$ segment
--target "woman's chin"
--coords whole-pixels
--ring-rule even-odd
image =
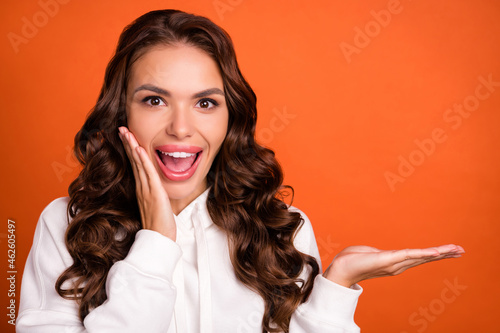
[[[204,192],[206,188],[206,182],[204,181],[200,182],[195,180],[195,176],[189,179],[184,181],[164,181],[163,186],[168,196],[173,210],[176,215],[183,209],[191,202]]]

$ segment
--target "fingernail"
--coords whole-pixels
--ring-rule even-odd
[[[121,134],[124,134],[125,132],[125,128],[122,126],[121,125],[118,129]]]

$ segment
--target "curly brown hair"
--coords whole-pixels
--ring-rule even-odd
[[[125,258],[141,225],[135,189],[135,182],[131,166],[118,135],[118,126],[127,126],[126,111],[126,86],[132,64],[149,49],[157,44],[168,45],[182,43],[199,48],[213,58],[220,68],[229,112],[228,133],[207,177],[209,189],[207,208],[214,223],[228,234],[231,261],[238,279],[261,296],[265,302],[265,310],[262,322],[263,331],[275,332],[282,331],[287,332],[291,316],[299,304],[307,299],[312,289],[314,278],[319,272],[318,262],[311,256],[300,252],[294,247],[293,240],[303,223],[300,213],[291,211],[283,199],[283,185],[283,173],[272,151],[255,142],[255,128],[257,119],[255,94],[240,72],[231,39],[225,31],[206,18],[174,10],[160,10],[147,13],[125,28],[120,37],[116,52],[107,67],[104,82],[97,102],[75,139],[74,151],[83,168],[80,174],[70,185],[68,212],[72,219],[66,233],[66,245],[74,263],[62,273],[56,284],[56,291],[64,298],[77,300],[79,307],[79,315],[82,321],[92,309],[106,301],[105,283],[108,272],[114,263]],[[300,275],[307,271],[305,281]]]

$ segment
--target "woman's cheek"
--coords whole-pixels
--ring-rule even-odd
[[[160,125],[158,114],[151,112],[139,112],[131,112],[128,123],[129,130],[134,134],[140,146],[145,147],[145,148],[150,145],[151,141],[154,136],[154,134],[158,132]]]

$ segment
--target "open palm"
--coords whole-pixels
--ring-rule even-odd
[[[410,268],[429,262],[443,259],[460,257],[465,252],[461,246],[451,244],[441,246],[422,249],[386,250],[381,250],[367,246],[350,246],[341,251],[334,259],[323,275],[328,279],[343,286],[349,287],[363,280],[379,277],[397,275]]]

